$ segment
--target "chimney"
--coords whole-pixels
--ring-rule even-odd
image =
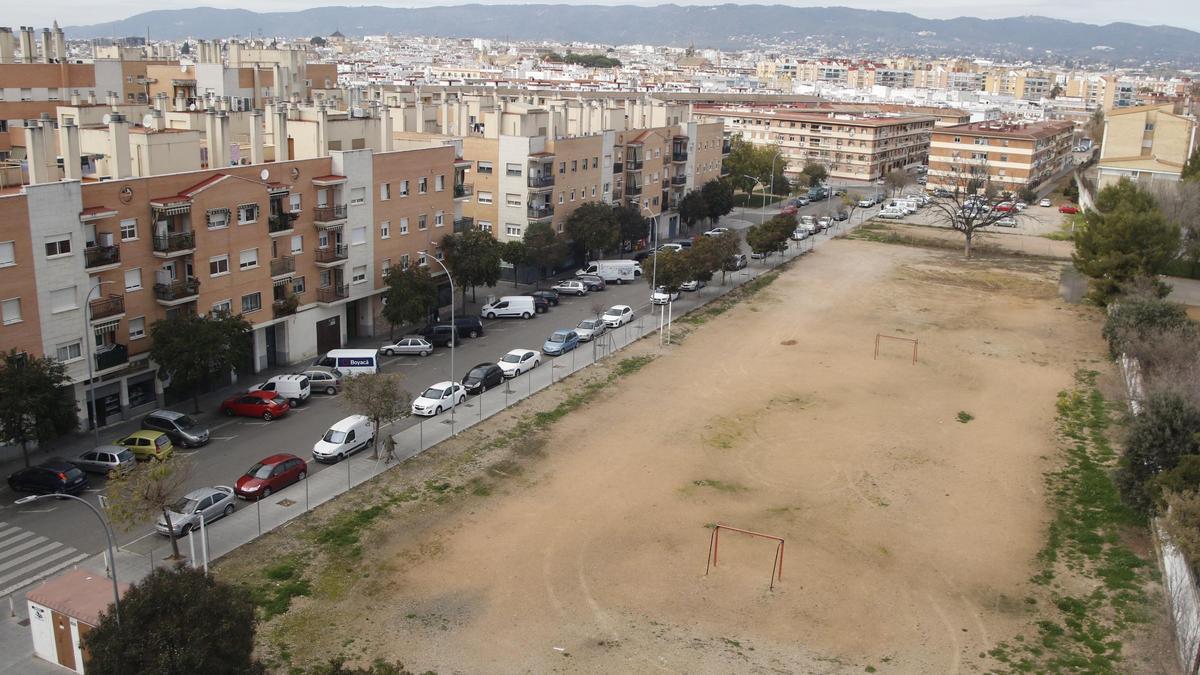
[[[230,120],[227,112],[219,110],[216,114],[216,127],[218,139],[218,145],[220,153],[219,157],[220,161],[218,166],[225,167],[231,165],[231,155],[229,146],[230,140]]]
[[[167,108],[167,102],[168,98],[166,94],[161,92],[156,95],[154,105],[155,110],[161,113],[165,113]]]
[[[52,63],[54,54],[51,33],[50,29],[44,28],[42,32],[42,63]]]
[[[53,22],[54,44],[54,51],[56,60],[60,63],[66,62],[67,56],[67,50],[66,46],[65,33],[59,26],[56,20]]]
[[[398,102],[398,109],[399,127],[398,131],[404,134],[407,130],[407,104],[405,100],[401,98]]]
[[[11,64],[15,62],[15,39],[11,27],[0,27],[0,64]]]
[[[274,119],[273,140],[275,147],[275,161],[287,161],[291,159],[289,151],[287,128],[288,128],[288,112],[286,103],[279,103],[276,108]]]
[[[174,111],[179,112],[184,112],[187,108],[186,98],[180,93],[175,99],[174,104]]]
[[[263,111],[256,109],[250,114],[250,162],[255,165],[264,163],[263,116]]]
[[[125,116],[118,112],[109,113],[109,143],[110,147],[109,160],[109,169],[113,179],[119,179],[131,177],[131,166],[128,125]]]
[[[317,153],[319,157],[329,156],[328,143],[328,114],[327,109],[323,101],[317,105]]]
[[[272,94],[277,99],[282,99],[286,94],[283,84],[282,68],[279,63],[272,64],[272,75],[273,79],[272,84]]]
[[[22,63],[34,63],[34,43],[33,28],[22,26],[20,29],[20,45],[22,53]]]
[[[441,133],[444,135],[449,135],[452,133],[452,129],[450,121],[450,105],[444,94],[441,107],[442,109],[442,126]]]
[[[44,136],[44,129],[39,125],[38,120],[24,120],[26,145],[28,180],[31,185],[46,183],[52,180],[47,161],[46,140]]]
[[[79,135],[79,129],[73,121],[68,119],[59,130],[59,140],[61,152],[63,157],[64,175],[65,180],[81,179],[81,155]]]
[[[79,106],[81,103],[81,98],[78,92],[78,90],[74,90],[71,95],[70,100],[70,104],[73,106]]]
[[[414,130],[418,133],[424,133],[425,130],[424,109],[423,99],[418,95],[416,99],[415,106],[416,117]]]
[[[380,147],[380,152],[388,152],[392,151],[394,146],[393,137],[393,127],[391,113],[390,109],[385,105],[379,109],[379,115],[381,132]]]

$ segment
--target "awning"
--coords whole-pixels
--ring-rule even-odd
[[[103,335],[116,332],[118,330],[120,319],[118,319],[96,324],[94,327],[94,331],[96,335]]]

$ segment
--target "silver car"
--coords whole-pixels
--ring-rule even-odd
[[[390,356],[402,354],[415,354],[423,357],[432,353],[434,348],[431,342],[420,336],[406,336],[392,343],[383,345],[379,350],[384,354]]]
[[[328,395],[333,395],[340,391],[342,383],[343,375],[338,369],[325,366],[314,366],[300,373],[309,378],[310,388],[311,391],[322,392]]]
[[[586,342],[603,335],[608,332],[609,328],[608,324],[602,319],[585,319],[580,322],[575,330],[581,342]]]
[[[171,522],[170,529],[161,515],[156,525],[156,529],[160,534],[169,536],[173,529],[176,536],[183,536],[200,527],[201,516],[206,526],[214,520],[234,513],[236,501],[233,488],[226,486],[216,486],[193,490],[166,508]]]
[[[83,453],[72,462],[81,469],[87,472],[107,474],[114,471],[122,474],[132,469],[136,464],[136,457],[132,451],[122,446],[104,445]]]

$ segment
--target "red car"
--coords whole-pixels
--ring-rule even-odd
[[[220,406],[221,411],[228,416],[235,416],[260,417],[267,421],[285,415],[290,408],[286,400],[273,391],[263,391],[259,390],[237,395],[226,400]]]
[[[1065,214],[1075,214],[1079,213],[1079,208],[1072,204],[1065,204],[1065,203],[1059,206],[1059,212]]]
[[[783,207],[781,211],[781,215],[794,215],[798,212],[798,208],[794,205],[788,205]]]
[[[1014,205],[1008,202],[1002,202],[995,207],[995,211],[1006,212],[1010,212],[1014,210]]]
[[[290,453],[280,453],[268,457],[257,463],[235,482],[234,492],[238,497],[249,500],[256,500],[268,497],[272,494],[292,484],[305,479],[307,472],[307,465],[305,461]]]

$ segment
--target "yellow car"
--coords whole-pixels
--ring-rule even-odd
[[[173,452],[174,447],[168,435],[160,431],[144,430],[139,430],[122,439],[116,441],[115,444],[127,448],[132,451],[138,460],[144,460],[155,459],[162,460],[170,457]]]

